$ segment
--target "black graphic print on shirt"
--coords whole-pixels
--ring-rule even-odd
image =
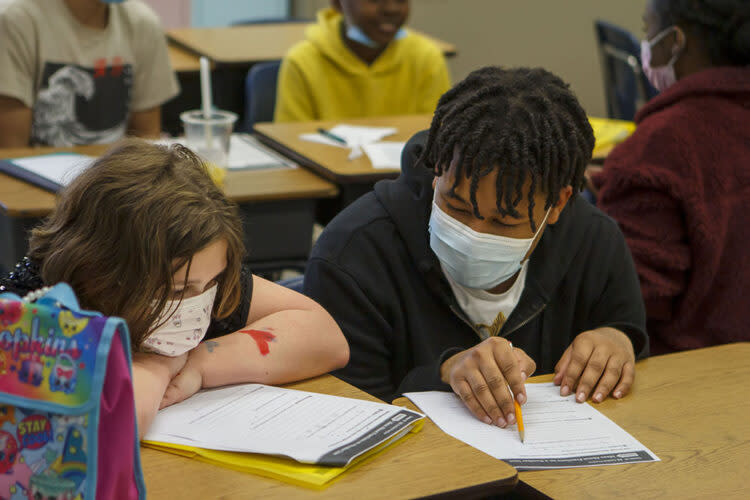
[[[33,108],[32,143],[60,146],[113,142],[122,137],[126,130],[133,78],[133,69],[131,64],[124,64],[119,56],[108,61],[104,59],[98,59],[92,69],[76,65],[49,62],[45,63],[42,78],[42,84]]]

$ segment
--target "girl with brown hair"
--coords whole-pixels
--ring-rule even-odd
[[[204,388],[244,382],[279,384],[314,376],[346,365],[349,348],[336,322],[321,306],[305,296],[251,274],[242,263],[244,248],[237,209],[213,183],[203,162],[183,146],[166,147],[128,139],[110,150],[62,191],[52,214],[31,233],[29,254],[6,279],[0,279],[0,291],[9,291],[22,295],[39,287],[63,281],[71,285],[83,307],[127,319],[133,350],[133,374],[139,430],[143,437],[158,409],[178,402]]]

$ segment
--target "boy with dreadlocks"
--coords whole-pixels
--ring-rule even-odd
[[[633,383],[635,358],[648,354],[644,309],[632,260],[616,223],[576,195],[582,186],[584,169],[593,150],[594,138],[585,113],[564,81],[544,70],[485,68],[475,71],[440,99],[429,133],[421,132],[411,139],[403,155],[402,175],[395,181],[383,181],[340,214],[327,227],[313,251],[305,276],[305,290],[334,316],[350,343],[351,361],[337,376],[387,401],[406,391],[453,389],[479,419],[504,427],[514,423],[513,398],[525,404],[524,380],[536,370],[554,373],[563,396],[574,393],[578,401],[624,397]]]

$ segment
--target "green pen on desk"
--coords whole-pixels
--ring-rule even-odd
[[[345,146],[347,145],[347,141],[343,138],[323,128],[319,128],[318,127],[317,132],[326,137],[339,143],[340,143]]]

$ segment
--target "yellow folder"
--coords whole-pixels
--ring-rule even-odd
[[[420,431],[424,424],[424,419],[415,422],[411,428],[407,428],[405,433],[399,433],[357,457],[344,467],[335,467],[301,463],[289,458],[259,454],[221,451],[154,441],[142,441],[143,446],[187,457],[239,471],[252,473],[315,489],[324,489],[335,479],[358,463],[381,452],[395,443],[403,440],[412,434]]]
[[[606,150],[623,141],[632,134],[636,127],[635,123],[628,121],[589,117],[589,121],[592,127],[595,138],[595,145],[593,153],[595,157],[600,152]]]

